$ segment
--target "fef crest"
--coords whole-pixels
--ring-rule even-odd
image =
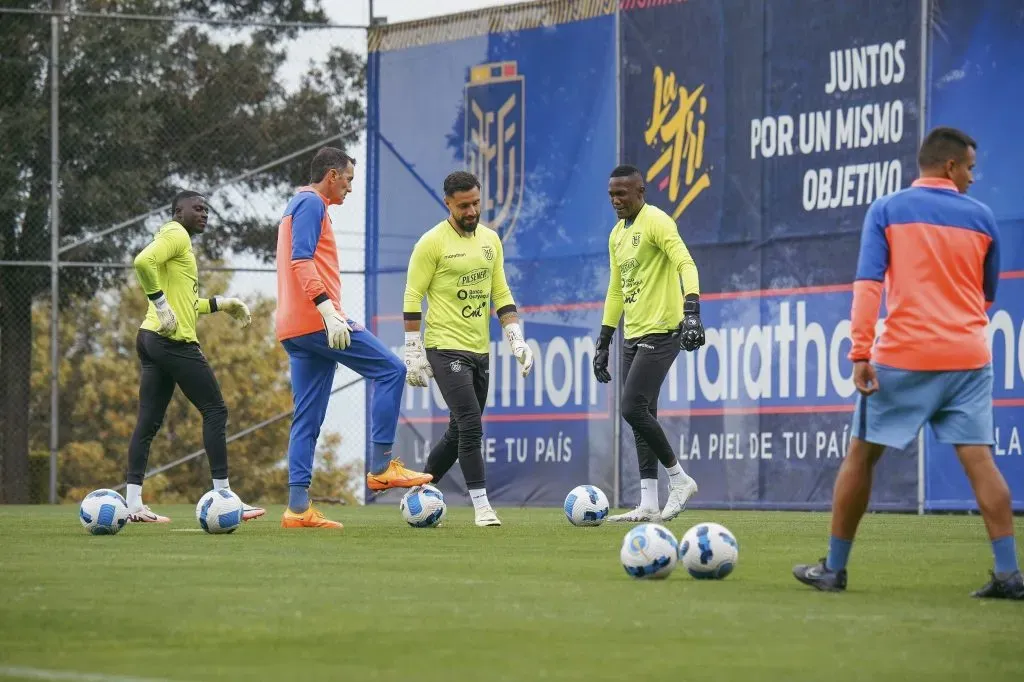
[[[524,155],[525,95],[525,78],[519,74],[515,60],[482,64],[471,68],[470,79],[465,88],[465,159],[468,170],[476,175],[481,184],[481,222],[495,230],[504,241],[513,231],[522,205],[525,173]]]

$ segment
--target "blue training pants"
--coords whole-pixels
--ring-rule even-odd
[[[394,442],[406,373],[405,364],[370,332],[349,322],[353,328],[350,347],[342,351],[330,348],[324,331],[283,340],[282,344],[289,356],[294,409],[288,448],[289,486],[310,486],[316,444],[326,414],[337,363],[343,364],[371,382],[371,439],[373,443],[389,444]]]

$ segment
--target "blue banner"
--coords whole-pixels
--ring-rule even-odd
[[[371,56],[378,72],[375,87],[380,113],[374,133],[379,137],[377,202],[369,201],[377,229],[373,311],[375,332],[400,354],[403,337],[401,309],[408,256],[420,235],[447,217],[440,186],[447,173],[461,168],[474,172],[482,182],[483,222],[502,235],[508,279],[536,357],[534,373],[523,381],[496,322],[492,320],[491,399],[484,414],[484,451],[489,497],[498,504],[560,505],[571,488],[586,482],[599,486],[612,498],[614,475],[609,390],[592,379],[593,335],[600,325],[600,306],[608,276],[607,235],[615,219],[607,200],[607,177],[616,162],[615,20],[609,3],[587,3],[587,13],[560,7],[492,9],[487,15],[510,30],[498,33],[479,33],[480,22],[457,16],[446,23],[386,27]],[[448,413],[435,385],[428,390],[407,388],[397,451],[417,467],[446,428]],[[440,486],[452,494],[466,493],[458,465]]]
[[[813,0],[774,0],[766,5],[764,77],[764,105],[748,120],[746,165],[763,162],[767,198],[763,213],[766,239],[847,233],[859,234],[864,213],[874,199],[907,187],[917,175],[916,157],[919,141],[919,120],[921,3],[879,1],[822,4]]]
[[[700,271],[707,347],[679,357],[663,387],[658,416],[685,467],[701,484],[694,506],[827,509],[836,471],[846,450],[854,398],[848,359],[850,293],[864,212],[875,198],[909,186],[915,177],[921,113],[921,4],[880,1],[824,5],[813,0],[707,0],[620,3],[617,37],[613,0],[516,6],[372,30],[369,69],[368,309],[378,335],[401,353],[401,300],[408,257],[416,238],[445,217],[440,185],[448,171],[466,168],[483,181],[484,221],[502,234],[509,279],[537,357],[536,375],[522,381],[492,321],[492,391],[485,414],[485,455],[490,493],[499,504],[559,504],[570,487],[589,481],[613,496],[616,478],[623,506],[637,502],[639,489],[632,432],[622,423],[619,468],[615,471],[613,388],[593,382],[590,365],[607,279],[607,235],[614,221],[606,198],[607,173],[617,162],[637,165],[646,176],[647,200],[673,215]],[[1018,65],[1024,60],[1024,19],[1015,0],[931,1],[926,124],[960,126],[980,142],[972,195],[993,207],[1002,232],[1002,283],[990,326],[995,368],[996,461],[1010,483],[1016,508],[1024,508],[1024,303],[1024,193],[1017,190],[1015,169],[1024,147],[1013,117],[1024,102]],[[921,459],[917,447],[885,454],[877,474],[872,509],[915,510],[922,485],[928,510],[977,508],[952,448],[936,443],[926,427]],[[417,466],[444,429],[448,414],[436,389],[408,389],[397,450]],[[465,489],[457,466],[442,487],[456,495]]]
[[[992,209],[1000,225],[1002,241],[1002,267],[1004,271],[1024,270],[1024,193],[1020,189],[1019,159],[1024,158],[1024,136],[1020,135],[1019,112],[1024,105],[1024,81],[1021,77],[1021,66],[1024,62],[1024,17],[1019,0],[978,0],[971,2],[952,0],[932,0],[932,26],[929,55],[928,126],[948,125],[962,129],[978,141],[975,182],[969,193]]]
[[[1009,484],[1015,510],[1024,510],[1024,418],[1024,310],[1024,280],[1019,272],[1011,272],[1001,280],[996,303],[990,311],[989,335],[993,358],[994,381],[993,402],[995,429],[993,451],[996,463]],[[977,509],[972,489],[952,447],[938,442],[930,428],[926,432],[926,510],[954,510]]]
[[[929,127],[943,125],[960,128],[978,141],[977,162],[970,195],[992,208],[1000,228],[1002,278],[994,307],[989,311],[994,373],[995,461],[1009,484],[1015,510],[1024,510],[1024,458],[1021,441],[1024,436],[1024,230],[1024,192],[1020,192],[1019,162],[1024,154],[1024,138],[1019,133],[1018,113],[1024,104],[1024,85],[1020,66],[1024,61],[1024,15],[1018,0],[982,0],[967,3],[950,0],[932,0],[928,96]],[[971,487],[951,447],[937,442],[929,430],[926,440],[926,508],[933,510],[978,509]]]
[[[662,391],[658,418],[701,487],[693,505],[788,508],[828,508],[836,470],[845,452],[853,406],[849,338],[850,291],[864,212],[875,198],[907,186],[916,175],[920,70],[920,6],[881,2],[824,5],[808,0],[754,2],[706,0],[683,3],[649,3],[621,13],[622,87],[622,161],[635,164],[645,173],[648,200],[673,215],[698,265],[708,345],[695,354],[682,354]],[[886,456],[872,503],[874,508],[911,509],[917,504],[917,448]],[[638,483],[632,434],[625,428],[620,473],[624,503],[638,500]]]

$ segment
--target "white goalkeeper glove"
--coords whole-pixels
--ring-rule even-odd
[[[527,376],[532,369],[534,363],[534,359],[532,351],[530,347],[525,341],[522,329],[520,324],[514,322],[504,326],[505,334],[510,346],[513,355],[522,366],[521,372],[523,377]]]
[[[351,329],[329,299],[316,305],[323,319],[330,348],[337,350],[345,350],[350,345],[351,339]]]
[[[426,357],[419,332],[407,332],[405,334],[405,346],[404,359],[407,369],[406,384],[415,387],[426,387],[429,380],[433,375],[429,362]]]
[[[241,323],[242,328],[247,328],[251,323],[251,315],[249,310],[245,303],[236,298],[229,298],[215,297],[217,311],[223,311]]]
[[[177,320],[174,311],[170,306],[164,294],[160,292],[159,296],[153,300],[159,324],[157,333],[164,336],[168,336],[174,333],[177,327]]]

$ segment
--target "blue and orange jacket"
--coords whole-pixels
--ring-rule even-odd
[[[978,369],[992,360],[986,339],[987,309],[995,299],[999,273],[999,233],[993,214],[987,206],[958,192],[951,180],[923,178],[913,182],[912,187],[878,199],[870,207],[865,217],[855,281],[851,320],[851,360],[869,360],[903,370],[946,371]],[[872,349],[884,285],[888,313],[880,336]]]
[[[276,314],[276,333],[279,341],[325,330],[323,319],[316,306],[324,300],[330,300],[341,315],[346,317],[341,305],[341,286],[337,245],[330,217],[327,210],[329,200],[310,186],[300,187],[287,206],[279,226],[276,256],[278,304]]]

